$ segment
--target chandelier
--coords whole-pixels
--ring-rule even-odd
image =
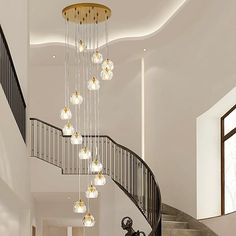
[[[100,186],[106,184],[106,179],[102,172],[103,166],[100,159],[99,140],[99,128],[100,124],[99,103],[99,92],[101,85],[101,80],[112,80],[114,65],[109,56],[108,39],[108,20],[111,15],[111,10],[104,5],[92,3],[79,3],[63,8],[62,14],[65,20],[65,96],[64,107],[60,113],[60,118],[66,122],[63,128],[63,134],[70,137],[70,141],[72,145],[79,145],[78,159],[80,168],[82,162],[87,162],[88,172],[88,186],[85,194],[86,202],[81,195],[80,186],[80,173],[78,169],[79,187],[79,196],[73,206],[74,213],[81,213],[85,214],[83,218],[82,222],[85,227],[89,227],[94,226],[95,222],[94,216],[90,213],[90,200],[98,197],[98,191],[95,186]],[[102,54],[101,49],[104,44],[105,46]],[[91,175],[96,175],[93,180]]]

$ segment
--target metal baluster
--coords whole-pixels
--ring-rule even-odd
[[[114,148],[115,148],[115,161],[114,165],[115,173],[115,180],[118,181],[118,174],[119,176],[118,167],[118,148],[116,144]]]
[[[74,146],[78,146],[76,145],[72,145],[71,143],[69,144],[70,150],[70,154],[68,158],[69,160],[69,168],[70,166],[69,170],[69,174],[73,174],[74,168]]]
[[[32,120],[30,121],[31,125],[31,157],[35,156],[34,155],[34,121]]]
[[[53,164],[54,164],[53,148],[53,129],[51,126],[49,134],[49,141],[50,139],[49,144],[49,159],[50,161],[49,162]]]
[[[149,223],[150,221],[150,206],[149,208],[150,202],[150,186],[149,175],[149,171],[147,171],[147,216]]]
[[[129,176],[128,172],[129,174],[129,169],[128,168],[129,162],[128,155],[129,155],[127,151],[125,151],[126,155],[125,153],[125,160],[126,158],[125,163],[125,174],[126,172],[125,176],[127,176],[125,178],[126,190],[129,191]]]
[[[118,151],[118,162],[119,176],[119,182],[121,185],[121,177],[122,179],[121,174],[122,176],[121,169],[121,150],[123,149],[119,148]]]
[[[108,141],[107,146],[107,174],[110,175],[110,153],[111,155],[110,151],[110,147],[111,143],[109,139]]]
[[[37,157],[41,158],[39,157],[41,157],[40,153],[39,149],[40,151],[39,147],[40,149],[40,143],[39,145],[40,139],[40,135],[39,124],[36,120],[37,134],[37,141],[36,139],[37,143],[37,150],[36,148],[37,152]]]
[[[108,147],[108,144],[109,140],[110,139],[106,138],[106,142],[104,148],[105,156],[105,160],[104,160],[106,168],[106,174],[109,175],[108,168],[109,170],[109,167],[107,163],[108,153],[108,149],[107,151]]]
[[[58,146],[58,151],[59,161],[59,165],[63,170],[63,143],[62,138],[63,140],[62,135],[63,134],[59,131],[58,130],[59,138],[58,136],[59,141]]]
[[[104,159],[104,149],[103,151],[104,143],[104,137],[101,137],[101,159],[103,167],[103,173],[106,174],[105,172]]]
[[[143,209],[146,216],[146,185],[147,187],[146,182],[146,168],[147,167],[143,166]]]
[[[8,97],[8,59],[6,54],[6,80],[5,89],[6,97]]]
[[[127,159],[128,163],[127,168],[128,170],[127,174],[127,178],[128,192],[131,193],[131,182],[130,178],[131,172],[130,157],[130,152],[128,152]]]
[[[138,168],[137,159],[138,158],[134,157],[134,173],[133,171],[134,177],[134,196],[137,201],[138,199],[137,195],[138,196],[137,182],[138,176],[137,177]]]
[[[151,175],[151,224],[153,227],[153,191],[154,193],[153,188],[153,179]]]
[[[72,146],[73,146],[70,141],[68,137],[68,157],[67,155],[68,161],[68,174],[72,173],[72,167],[73,159],[72,161],[73,157],[72,150]]]
[[[115,168],[116,164],[115,166],[116,156],[115,148],[116,150],[116,148],[114,143],[112,143],[112,156],[113,154],[112,161],[113,165],[112,170],[112,176],[110,177],[115,178],[116,169]]]
[[[68,147],[67,143],[68,141],[66,137],[64,139],[64,149],[65,147],[64,154],[64,170],[65,172],[63,173],[67,174],[67,164],[68,158],[67,157],[68,151]]]
[[[112,177],[114,174],[114,152],[113,148],[114,150],[114,145],[112,141],[110,141],[110,158],[109,156],[110,164],[110,176]]]
[[[124,180],[125,176],[123,175],[125,175],[124,168],[124,160],[123,162],[124,155],[124,151],[125,150],[121,149],[121,182],[123,187],[124,185]]]
[[[59,137],[58,130],[55,129],[54,132],[54,144],[55,158],[55,165],[59,166],[58,157],[58,146],[59,138],[58,140]]]
[[[130,188],[130,193],[131,193],[133,197],[134,193],[134,189],[133,176],[133,166],[134,168],[133,163],[133,156],[131,153],[130,158],[130,171],[131,169],[130,174],[130,179],[131,181],[130,186],[131,190]]]
[[[46,160],[49,162],[50,161],[49,156],[50,155],[49,152],[50,139],[49,136],[50,134],[49,127],[46,126],[46,145],[45,143],[46,149]]]
[[[80,147],[77,145],[76,144],[75,151],[75,155],[74,153],[75,157],[75,173],[79,173],[79,151]]]

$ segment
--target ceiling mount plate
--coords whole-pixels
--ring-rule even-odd
[[[106,6],[101,4],[91,3],[77,3],[79,4],[75,4],[65,7],[62,11],[63,17],[67,20],[73,22],[83,24],[92,24],[96,23],[103,22],[109,19],[111,15],[111,9]]]

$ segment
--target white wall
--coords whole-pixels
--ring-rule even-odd
[[[1,207],[0,234],[8,236],[14,235],[15,236],[31,236],[31,224],[35,225],[34,206],[30,193],[29,170],[26,147],[10,109],[1,86],[0,87],[0,107],[1,113],[0,136],[0,193],[0,203]],[[16,71],[26,102],[27,103],[28,62],[28,6],[28,0],[0,0],[0,22],[8,44]]]
[[[4,183],[1,178],[0,181],[0,187],[1,191],[0,200],[0,235],[13,236],[19,236],[30,235],[29,232],[29,211],[25,205],[25,202],[24,202],[8,187],[6,183]]]
[[[9,236],[13,235],[26,236],[30,236],[31,218],[33,219],[33,215],[30,210],[33,204],[31,201],[29,175],[29,169],[27,155],[26,146],[10,109],[4,93],[0,85],[0,108],[2,112],[0,128],[0,180],[1,184],[0,187],[1,191],[0,198],[0,204],[2,208],[2,214],[1,229],[4,234]]]
[[[28,0],[0,0],[0,23],[3,29],[11,54],[21,87],[23,91],[24,97],[27,103],[27,86],[28,80],[27,82],[28,68],[28,49],[29,45],[28,22]]]
[[[100,134],[105,134],[110,136],[119,143],[126,146],[141,155],[141,77],[140,60],[134,60],[116,65],[114,72],[114,79],[110,81],[101,81],[100,98]],[[32,65],[30,68],[30,73],[29,92],[30,96],[29,107],[29,116],[37,118],[60,127],[65,126],[64,122],[60,120],[59,113],[64,105],[64,70],[63,63],[59,65]]]
[[[18,127],[11,111],[1,86],[0,87],[0,107],[3,112],[1,117],[0,132],[0,177],[9,187],[13,191],[23,200],[23,198],[26,203],[30,201],[29,189],[28,166],[28,162],[26,154],[26,144],[25,144]]]
[[[151,228],[147,222],[142,214],[130,199],[111,181],[108,181],[108,184],[103,187],[100,198],[100,216],[99,214],[100,222],[99,235],[109,235],[116,236],[125,235],[126,231],[121,228],[121,221],[124,217],[129,216],[133,221],[133,229],[138,230],[145,232],[147,236],[151,232]]]
[[[236,36],[232,23],[236,20],[234,11],[235,1],[227,1],[227,5],[220,1],[190,1],[186,6],[175,18],[156,38],[149,39],[146,45],[156,45],[149,49],[145,57],[146,73],[145,71],[146,115],[146,152],[145,159],[154,171],[160,184],[162,195],[164,202],[186,212],[197,218],[197,140],[196,131],[197,127],[196,118],[210,108],[236,85],[236,72],[235,63],[236,57],[234,43]]]
[[[202,220],[200,221],[203,223],[213,230],[216,233],[220,236],[233,236],[235,235],[236,227],[235,223],[236,217],[236,213],[232,213],[224,216]]]
[[[221,215],[221,165],[220,132],[221,127],[220,124],[220,118],[231,108],[235,105],[236,97],[236,88],[234,88],[211,108],[207,111],[197,118],[197,212],[197,217],[200,219]]]
[[[43,235],[46,236],[67,236],[67,228],[65,227],[61,227],[55,226],[45,225],[44,228]]]
[[[46,221],[48,225],[56,225],[65,226],[70,225],[74,227],[81,227],[82,215],[74,214],[72,210],[73,202],[77,200],[78,192],[78,176],[62,175],[60,169],[43,161],[34,158],[30,158],[31,168],[31,189],[36,200],[37,216],[40,219],[39,236],[43,235],[42,234],[44,222]],[[85,234],[97,236],[100,235],[112,235],[116,236],[124,234],[124,232],[121,227],[121,219],[126,216],[130,216],[133,220],[135,229],[142,230],[149,233],[151,229],[146,220],[129,198],[119,189],[111,179],[107,177],[107,184],[104,186],[98,187],[99,193],[99,198],[91,201],[91,212],[95,217],[96,223],[94,228],[90,229],[86,229]],[[87,176],[83,176],[81,179],[81,191],[83,192],[81,196],[84,196],[84,191],[87,185]],[[72,198],[67,199],[67,195]]]

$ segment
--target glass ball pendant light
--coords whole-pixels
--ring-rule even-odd
[[[100,86],[100,83],[98,79],[95,78],[97,77],[94,77],[88,81],[88,89],[91,90],[99,90]]]
[[[108,59],[104,60],[104,62],[102,64],[102,69],[105,70],[105,69],[112,70],[114,69],[114,63],[109,59]]]
[[[94,183],[95,185],[100,186],[101,186],[106,184],[106,179],[104,175],[103,175],[101,171],[95,176]]]
[[[79,46],[78,47],[80,52],[83,52],[86,48],[85,44],[81,39],[79,42]]]
[[[69,108],[70,107],[65,107],[61,110],[60,114],[60,118],[63,120],[70,120],[72,118],[72,114]]]
[[[107,68],[101,71],[101,78],[104,80],[111,80],[113,77],[113,72]]]
[[[83,200],[79,199],[81,200],[79,200],[74,203],[73,210],[75,213],[85,213],[86,211],[86,206]]]
[[[80,133],[78,132],[74,132],[74,133],[71,137],[71,144],[75,145],[82,144],[82,137]]]
[[[97,159],[96,159],[94,160],[93,160],[90,166],[91,171],[94,172],[98,172],[102,171],[103,166],[102,166],[101,162]]]
[[[70,102],[74,105],[81,105],[83,101],[83,98],[78,91],[76,91],[71,95],[70,100]]]
[[[71,136],[74,132],[74,129],[70,121],[69,120],[65,126],[64,125],[63,131],[63,135],[67,136]]]
[[[98,192],[96,188],[92,183],[91,185],[89,185],[87,190],[86,193],[86,197],[89,198],[97,198],[98,196]]]
[[[92,62],[96,64],[101,64],[103,60],[103,56],[102,55],[99,51],[96,51],[92,56]]]
[[[91,151],[88,149],[90,148],[84,147],[79,151],[79,158],[83,160],[86,160],[91,158]]]
[[[84,217],[82,221],[84,226],[87,227],[93,227],[95,224],[95,220],[93,216],[91,215],[93,214],[87,213]]]

